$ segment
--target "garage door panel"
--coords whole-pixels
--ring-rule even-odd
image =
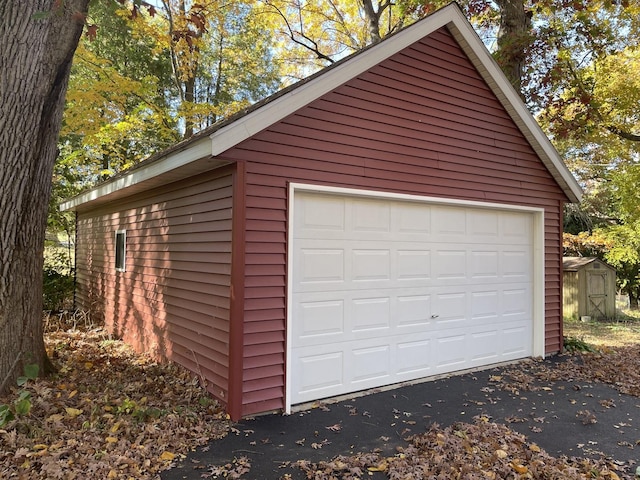
[[[372,298],[356,298],[351,302],[352,310],[351,315],[352,319],[351,326],[352,332],[361,334],[368,331],[375,330],[374,335],[379,335],[378,329],[388,329],[391,325],[391,303],[389,297],[374,297]]]
[[[343,351],[321,352],[315,353],[311,352],[307,355],[298,358],[294,368],[293,374],[297,380],[297,394],[303,401],[337,394],[344,389],[345,384],[343,375],[345,365]]]
[[[511,245],[530,245],[532,236],[532,223],[529,216],[514,212],[504,212],[501,216],[501,237],[504,243]]]
[[[460,249],[457,250],[448,249],[444,250],[436,250],[435,252],[433,265],[434,267],[434,277],[440,281],[445,280],[458,282],[467,278],[467,254],[466,250]]]
[[[410,250],[404,249],[396,251],[396,264],[395,277],[400,281],[405,281],[414,282],[417,280],[427,281],[431,279],[431,253],[429,250],[421,249]]]
[[[351,208],[352,220],[351,224],[354,232],[364,232],[368,238],[370,233],[389,233],[391,230],[391,204],[384,202],[371,202],[364,199],[354,199],[350,202]]]
[[[431,208],[433,238],[432,241],[446,243],[451,241],[456,242],[464,241],[466,239],[467,227],[466,210],[456,207],[436,206]]]
[[[530,281],[530,274],[532,267],[532,261],[531,263],[532,254],[531,249],[523,249],[525,248],[517,250],[506,250],[502,252],[501,260],[502,268],[502,277],[511,281]]]
[[[506,317],[510,320],[518,317],[523,320],[530,319],[531,317],[532,303],[532,292],[530,284],[513,284],[504,289],[502,297],[503,307],[502,316]]]
[[[328,197],[323,202],[322,208],[317,208],[317,205],[309,202],[297,202],[294,221],[297,229],[297,234],[299,238],[317,238],[320,234],[324,237],[344,238],[345,225],[346,219],[346,199],[336,196]]]
[[[496,345],[500,340],[500,331],[497,329],[484,330],[473,332],[471,334],[467,346],[469,349],[469,356],[472,364],[475,366],[482,364],[495,363],[499,361],[499,353],[493,348],[487,348],[487,345]]]
[[[330,300],[326,300],[301,302],[297,304],[295,315],[297,319],[296,326],[294,333],[298,339],[303,340],[311,338],[321,342],[326,341],[328,336],[336,336],[344,333],[344,322],[345,310],[344,299],[340,298]]]
[[[487,244],[498,243],[500,239],[500,227],[499,229],[500,216],[498,212],[494,211],[483,211],[481,212],[477,212],[472,215],[467,215],[467,222],[468,227],[467,232],[468,236],[482,243]]]
[[[380,345],[378,341],[372,345],[350,350],[349,365],[347,379],[348,382],[356,385],[366,383],[368,387],[373,384],[378,385],[386,382],[380,382],[380,380],[391,377],[392,373],[391,368],[391,347],[387,344]]]
[[[527,213],[456,206],[433,205],[384,199],[341,197],[339,202],[327,194],[295,193],[296,210],[291,249],[293,294],[290,321],[290,401],[296,403],[529,356],[532,352],[533,266],[532,215]],[[320,214],[326,198],[331,198],[328,214]]]
[[[397,232],[399,241],[416,241],[433,240],[431,237],[431,207],[420,203],[406,203],[402,204],[393,204],[392,215],[392,231]]]
[[[352,249],[350,277],[354,283],[363,282],[372,282],[389,281],[391,278],[391,258],[389,250],[370,248],[372,249]],[[368,285],[361,287],[368,288]]]
[[[476,280],[482,279],[483,281],[492,280],[498,280],[500,276],[499,264],[500,258],[500,252],[497,250],[471,250],[469,260],[470,272],[469,272],[471,279]]]
[[[318,248],[305,248],[300,251],[299,269],[297,272],[297,277],[301,285],[310,285],[320,283],[322,289],[328,283],[344,282],[345,277],[344,264],[345,251],[342,249]]]
[[[396,325],[401,331],[407,331],[411,328],[417,331],[423,330],[428,324],[432,322],[431,314],[432,304],[432,298],[430,294],[425,294],[424,290],[419,290],[412,294],[408,294],[408,292],[404,292],[396,296],[395,304],[396,308],[393,313],[392,318],[395,319]]]
[[[447,334],[440,334],[435,340],[435,355],[436,373],[455,370],[465,368],[466,356],[467,351],[466,346],[466,334],[458,329],[453,329]]]
[[[473,322],[482,321],[495,322],[500,315],[501,306],[500,303],[500,292],[496,288],[491,290],[472,292],[471,295],[470,316]]]
[[[396,349],[395,364],[396,368],[395,372],[401,381],[405,379],[413,379],[431,375],[433,371],[432,346],[432,333],[422,333],[414,336],[412,340],[400,341],[396,344]]]
[[[503,356],[507,360],[522,358],[531,354],[531,348],[528,341],[527,341],[531,334],[531,324],[522,322],[521,324],[505,328],[503,331],[502,339],[504,343]]]

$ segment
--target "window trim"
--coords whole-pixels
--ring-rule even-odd
[[[115,270],[119,272],[126,272],[126,229],[115,230],[115,235],[114,262]],[[122,240],[118,241],[120,237]]]

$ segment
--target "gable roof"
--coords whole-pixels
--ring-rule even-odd
[[[204,130],[193,137],[151,157],[132,168],[63,203],[60,208],[64,210],[74,210],[87,208],[194,175],[230,163],[215,157],[293,113],[442,27],[448,29],[506,110],[571,202],[579,202],[582,195],[581,188],[523,102],[490,54],[457,4],[452,3],[378,43],[370,46],[342,60],[240,112]]]
[[[563,257],[563,270],[569,272],[576,272],[581,268],[592,263],[598,263],[610,269],[614,270],[616,269],[612,266],[596,257]]]

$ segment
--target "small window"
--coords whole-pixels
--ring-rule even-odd
[[[125,272],[126,260],[126,230],[118,230],[115,234],[115,267],[117,271]]]

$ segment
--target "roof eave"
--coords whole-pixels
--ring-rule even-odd
[[[161,157],[156,161],[140,164],[140,166],[116,176],[99,185],[64,202],[60,206],[60,210],[76,210],[107,201],[113,201],[125,196],[178,180],[219,167],[230,162],[212,158],[210,140],[205,136],[192,142],[188,142],[183,149],[173,152]]]

